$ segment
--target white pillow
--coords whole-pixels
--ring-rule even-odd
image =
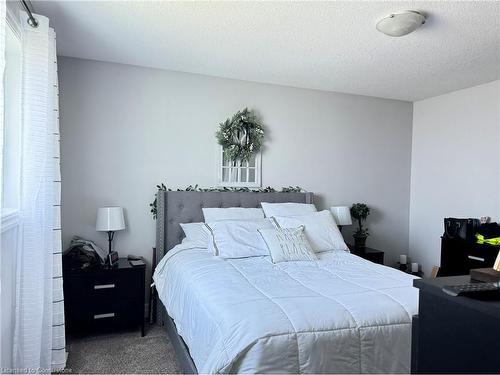
[[[312,204],[298,203],[271,203],[261,202],[261,205],[266,217],[281,216],[292,216],[305,215],[317,211],[316,207]]]
[[[332,215],[327,209],[323,211],[311,213],[307,215],[295,216],[275,216],[273,218],[278,227],[283,228],[294,228],[303,225],[305,228],[305,233],[313,248],[316,252],[320,252],[332,250],[344,250],[349,251]]]
[[[186,241],[192,242],[194,246],[199,247],[207,248],[210,242],[212,242],[211,237],[212,237],[210,232],[204,223],[200,222],[193,223],[179,223],[185,235],[185,239],[183,239],[183,242]]]
[[[222,258],[239,258],[269,255],[269,251],[265,242],[258,231],[260,229],[273,229],[274,227],[269,219],[260,219],[247,221],[241,220],[225,220],[206,223],[212,234],[213,238],[214,255],[220,256]]]
[[[297,228],[259,229],[260,233],[264,239],[269,249],[272,261],[274,263],[289,261],[312,261],[317,259],[315,254],[304,233],[304,227],[301,226]]]
[[[264,218],[264,211],[260,208],[251,208],[233,207],[228,208],[202,208],[203,213],[204,217],[206,223],[211,222],[223,220],[238,220],[260,219]]]

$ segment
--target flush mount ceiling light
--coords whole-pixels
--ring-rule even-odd
[[[421,13],[417,11],[411,10],[405,10],[407,11],[396,12],[389,15],[385,17],[378,22],[376,26],[377,30],[389,36],[398,37],[406,35],[414,31],[418,28],[425,23],[425,16]]]

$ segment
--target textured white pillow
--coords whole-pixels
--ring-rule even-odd
[[[267,246],[258,230],[261,229],[273,229],[274,227],[269,219],[259,219],[246,221],[242,220],[225,220],[206,223],[212,234],[213,240],[214,255],[220,256],[222,258],[239,258],[270,255]]]
[[[209,244],[212,240],[211,238],[212,236],[210,232],[204,223],[200,222],[193,223],[179,223],[185,235],[185,239],[183,239],[183,242],[186,241],[192,242],[194,246],[199,247],[207,248]]]
[[[261,202],[261,205],[266,217],[281,216],[292,216],[305,215],[317,211],[316,207],[312,204],[298,203],[271,203]]]
[[[311,213],[307,215],[295,216],[275,216],[273,218],[278,227],[283,228],[294,228],[303,225],[305,228],[305,232],[306,236],[310,242],[312,247],[316,252],[320,252],[332,250],[344,250],[349,251],[332,215],[327,209],[323,211]]]
[[[268,246],[272,261],[274,263],[289,261],[312,261],[317,259],[311,246],[304,233],[304,227],[302,226],[296,228],[263,229],[258,229]]]
[[[233,207],[228,208],[202,208],[203,213],[204,217],[206,223],[211,222],[223,220],[241,220],[260,219],[264,218],[264,211],[260,208],[251,208]]]

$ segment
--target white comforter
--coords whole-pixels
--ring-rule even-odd
[[[273,264],[268,257],[259,257],[223,260],[211,255],[204,249],[190,248],[189,244],[182,244],[171,250],[158,265],[154,278],[160,298],[176,324],[179,333],[188,345],[192,357],[200,373],[256,372],[261,373],[342,373],[409,372],[410,362],[411,316],[417,313],[418,293],[412,286],[413,277],[395,269],[375,264],[343,251],[322,252],[316,262],[288,262]]]

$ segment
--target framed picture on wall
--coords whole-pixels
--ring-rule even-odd
[[[218,146],[217,171],[217,185],[224,187],[261,187],[261,171],[262,157],[260,152],[252,156],[249,161],[234,161],[227,157],[222,146]]]

